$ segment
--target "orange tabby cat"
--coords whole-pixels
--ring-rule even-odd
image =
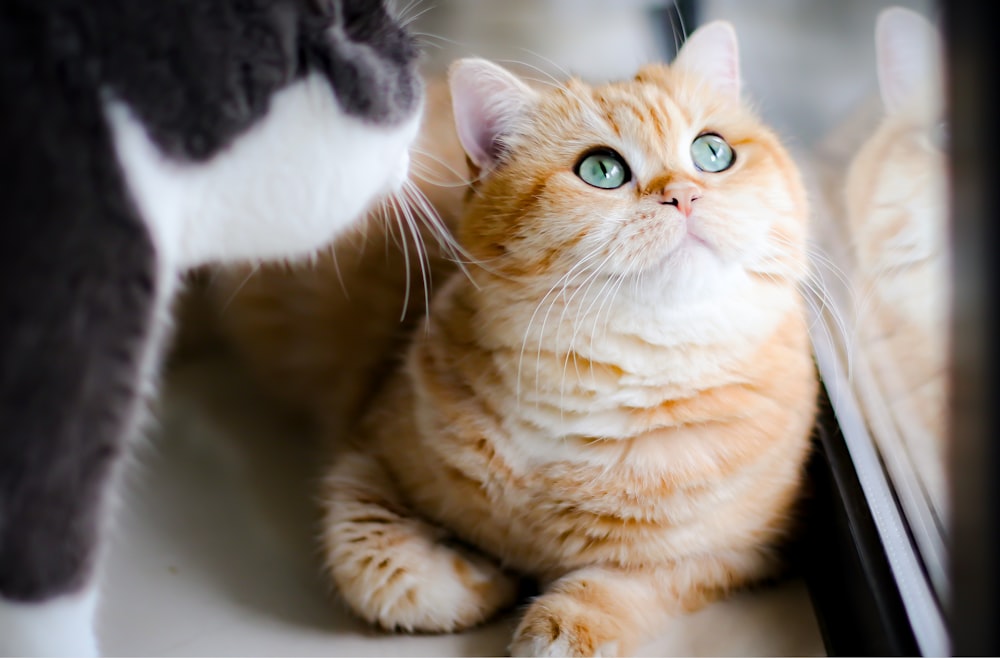
[[[779,141],[741,101],[737,41],[731,25],[713,22],[692,34],[671,66],[649,64],[633,79],[594,88],[578,80],[532,88],[504,69],[481,59],[458,60],[448,75],[458,137],[478,175],[457,228],[457,238],[474,263],[435,291],[426,325],[418,325],[403,363],[377,389],[349,440],[340,442],[325,484],[326,525],[323,537],[327,565],[344,599],[361,617],[390,630],[453,631],[481,622],[514,601],[518,574],[539,578],[544,590],[526,609],[510,648],[515,655],[605,655],[629,653],[670,616],[693,610],[739,587],[774,574],[780,566],[776,548],[791,530],[813,426],[817,388],[800,285],[806,275],[807,201],[797,168]],[[322,360],[322,335],[293,349]],[[302,383],[322,397],[325,375]],[[306,280],[284,290],[292,307]]]

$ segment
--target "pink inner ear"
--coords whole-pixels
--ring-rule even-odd
[[[464,59],[455,63],[449,71],[449,80],[457,133],[461,144],[473,163],[485,170],[493,166],[500,155],[499,146],[502,136],[510,130],[535,93],[516,77],[504,69],[488,61],[479,59]]]
[[[725,21],[714,21],[699,28],[688,37],[674,61],[674,66],[690,71],[704,78],[724,95],[737,99],[740,95],[741,83],[738,42],[735,31],[731,24]]]

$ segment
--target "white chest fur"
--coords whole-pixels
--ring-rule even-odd
[[[408,147],[418,129],[419,115],[402,125],[387,127],[371,124],[342,112],[326,81],[314,75],[293,84],[274,95],[268,113],[228,147],[204,162],[184,162],[165,156],[149,137],[141,123],[123,102],[108,100],[107,115],[130,191],[154,238],[159,254],[181,268],[216,261],[281,258],[305,254],[321,247],[355,219],[381,194],[395,190],[408,170]]]

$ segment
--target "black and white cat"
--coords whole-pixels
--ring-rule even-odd
[[[408,148],[417,131],[423,100],[414,40],[379,0],[4,0],[0,5],[0,654],[98,654],[92,623],[97,594],[96,575],[116,472],[143,418],[143,398],[151,395],[168,328],[167,309],[181,271],[203,263],[297,256],[321,247],[381,195],[396,189],[408,171]]]

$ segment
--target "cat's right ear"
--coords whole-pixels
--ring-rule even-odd
[[[448,76],[457,133],[464,150],[475,165],[485,172],[494,166],[503,152],[503,136],[510,131],[536,97],[536,92],[512,73],[490,61],[478,58],[466,58],[455,61],[449,68]]]
[[[735,30],[729,22],[718,20],[705,24],[697,29],[686,39],[673,62],[672,67],[688,70],[701,76],[718,91],[728,97],[739,100],[741,88],[741,79],[738,42]]]

